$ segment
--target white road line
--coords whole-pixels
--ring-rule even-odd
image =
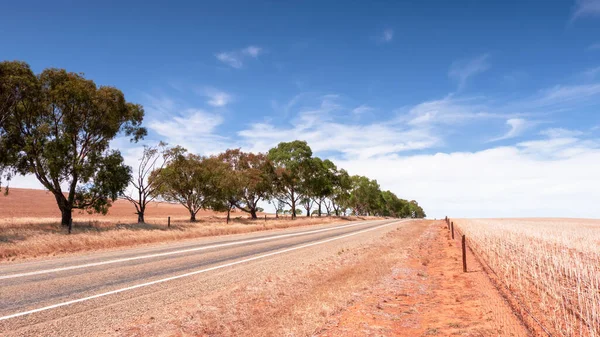
[[[281,250],[245,259],[225,264],[212,267],[191,272],[162,279],[135,285],[128,287],[73,300],[31,310],[0,317],[0,321],[27,315],[56,308],[73,304],[90,300],[131,290],[165,282],[191,276],[207,272],[232,266],[260,259],[288,252],[317,245],[341,239],[360,234],[392,225],[405,221],[397,221],[343,235],[328,239],[315,242]]]
[[[270,237],[246,240],[213,245],[193,248],[161,253],[142,255],[133,257],[110,260],[92,263],[56,268],[23,273],[6,275],[0,275],[0,280],[16,278],[64,271],[99,266],[104,265],[131,261],[186,253],[211,249],[258,242],[274,240],[282,238],[290,237],[323,232],[339,229],[368,224],[373,221],[368,222],[364,222],[310,231],[296,233],[284,234]]]

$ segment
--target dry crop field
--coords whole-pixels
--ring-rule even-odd
[[[514,309],[541,335],[599,337],[600,333],[600,220],[570,219],[453,219],[457,229],[467,237],[468,246],[480,258],[490,274],[497,279],[498,283],[506,292],[508,299],[513,302]]]
[[[74,212],[74,232],[70,236],[60,225],[60,213],[52,194],[43,190],[21,189],[11,188],[8,196],[0,195],[0,261],[54,255],[92,250],[122,247],[134,245],[195,238],[207,236],[244,233],[256,231],[365,219],[362,217],[341,218],[335,217],[308,218],[300,217],[294,221],[284,218],[275,219],[273,215],[268,215],[269,219],[250,220],[245,212],[233,212],[231,224],[225,224],[225,214],[209,211],[200,211],[197,216],[198,222],[194,223],[189,222],[189,214],[183,206],[175,204],[153,202],[147,207],[146,224],[136,224],[137,216],[134,207],[126,200],[117,200],[106,215],[93,214]],[[171,217],[171,228],[167,229],[167,216]]]

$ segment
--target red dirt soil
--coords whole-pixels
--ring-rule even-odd
[[[11,218],[15,219],[20,218],[53,218],[60,219],[60,213],[54,197],[52,193],[44,190],[10,188],[8,195],[0,194],[0,217],[6,220]],[[128,201],[120,199],[114,202],[107,215],[97,214],[89,214],[86,212],[76,211],[72,214],[75,220],[101,220],[113,221],[117,220],[135,222],[137,219],[134,206]],[[146,215],[147,218],[165,218],[169,216],[176,218],[189,218],[189,212],[182,205],[159,202],[152,202],[147,206]],[[224,213],[202,210],[196,216],[213,216],[217,215],[222,216]]]
[[[473,256],[468,255],[469,272],[463,274],[460,241],[450,239],[444,222],[440,221],[432,225],[425,239],[419,242],[418,248],[410,250],[408,260],[398,264],[391,276],[364,294],[354,305],[343,311],[324,328],[321,336],[444,336],[531,336],[494,286]]]

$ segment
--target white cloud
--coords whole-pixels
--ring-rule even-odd
[[[380,41],[385,42],[390,42],[392,41],[394,36],[394,32],[393,30],[388,28],[389,29],[385,29],[380,37]]]
[[[207,104],[208,104],[214,107],[221,107],[225,106],[230,103],[233,99],[231,95],[223,91],[209,87],[200,90],[200,94],[208,98]]]
[[[469,78],[470,78],[489,69],[491,65],[488,60],[489,58],[489,54],[484,54],[475,58],[456,61],[452,63],[448,73],[449,77],[457,81],[458,85],[458,91],[462,90],[465,86]]]
[[[416,105],[409,110],[407,114],[401,115],[400,121],[416,126],[437,125],[454,125],[464,123],[470,120],[488,118],[503,118],[507,115],[501,114],[490,113],[485,105],[478,98],[465,98],[461,99],[448,95],[442,99],[423,102]]]
[[[370,112],[374,111],[374,108],[364,104],[357,107],[352,110],[352,113],[356,115],[361,115]]]
[[[581,17],[592,16],[600,16],[600,0],[576,0],[575,8],[572,17],[572,21]]]
[[[540,135],[548,136],[546,137],[551,138],[567,138],[576,137],[580,136],[584,134],[582,131],[578,130],[572,130],[561,128],[547,128],[549,129],[541,130]]]
[[[222,52],[215,55],[218,60],[234,68],[238,69],[242,68],[243,64],[241,57],[235,53],[231,52]]]
[[[248,57],[256,58],[262,53],[263,49],[259,47],[255,46],[249,46],[240,50],[226,52],[222,52],[215,54],[216,58],[220,61],[228,65],[233,68],[240,69],[244,66],[244,59]]]
[[[262,53],[262,48],[255,46],[249,46],[245,48],[242,51],[243,54],[248,55],[255,58],[259,56],[258,55]]]
[[[217,127],[221,125],[224,120],[222,116],[199,109],[188,109],[183,111],[182,116],[178,116],[167,119],[154,119],[148,122],[147,127],[158,134],[168,143],[174,145],[181,145],[193,153],[206,154],[212,154],[226,149],[231,141],[226,137],[221,136],[216,133]]]
[[[343,157],[361,158],[365,159],[387,154],[429,148],[439,143],[439,138],[431,133],[426,129],[402,126],[390,121],[364,125],[360,124],[344,123],[346,115],[353,113],[347,110],[339,103],[337,95],[326,95],[320,97],[318,101],[309,105],[301,106],[297,115],[288,126],[276,126],[271,123],[254,123],[247,129],[239,131],[238,134],[249,149],[253,151],[265,151],[283,141],[289,141],[297,139],[306,140],[311,146],[315,152],[332,152],[341,153]]]
[[[446,215],[456,217],[600,217],[600,211],[595,203],[600,197],[600,190],[596,189],[597,173],[597,164],[600,160],[600,150],[576,139],[562,144],[552,144],[548,141],[509,147],[499,147],[477,152],[457,152],[410,156],[391,155],[367,160],[335,160],[336,164],[347,169],[352,174],[361,174],[377,179],[382,187],[391,190],[402,197],[416,199],[425,209],[430,217],[440,218]],[[534,152],[545,147],[562,155],[541,157]]]
[[[499,137],[490,140],[490,142],[494,142],[502,140],[506,140],[520,136],[528,129],[534,124],[524,119],[520,118],[507,119],[506,123],[510,128],[505,134]]]

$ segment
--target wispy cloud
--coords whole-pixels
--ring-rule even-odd
[[[451,94],[441,99],[426,101],[409,108],[407,113],[399,113],[398,122],[416,126],[429,127],[433,126],[452,125],[459,125],[470,121],[484,119],[507,119],[516,115],[497,112],[490,112],[483,98],[475,97],[457,98]]]
[[[245,58],[251,57],[256,59],[263,51],[262,47],[253,46],[249,46],[240,50],[216,53],[215,56],[218,60],[224,63],[233,68],[239,69],[243,67]]]
[[[600,42],[596,43],[594,43],[589,46],[588,45],[588,50],[600,50]]]
[[[385,43],[391,42],[393,40],[394,36],[394,32],[393,30],[388,28],[389,29],[385,29],[379,37],[379,41]]]
[[[562,128],[550,128],[543,130],[538,134],[545,136],[549,138],[569,138],[578,137],[584,134],[584,132],[579,130],[573,130]]]
[[[238,69],[242,68],[243,64],[242,59],[239,55],[233,52],[222,52],[215,55],[218,60],[234,68]]]
[[[490,68],[489,58],[489,54],[484,54],[472,59],[468,59],[460,60],[453,62],[449,69],[448,76],[453,79],[457,81],[458,85],[458,91],[462,90],[465,86],[469,78],[470,78],[487,70]]]
[[[228,147],[231,142],[228,138],[218,135],[218,127],[223,124],[224,120],[222,115],[202,109],[192,107],[184,103],[180,100],[175,100],[166,96],[158,96],[145,94],[145,100],[144,104],[147,114],[145,122],[149,130],[155,134],[152,137],[156,140],[162,140],[174,145],[180,145],[195,153],[208,154],[220,151]]]
[[[352,113],[356,115],[361,115],[366,113],[371,112],[375,109],[374,108],[364,104],[357,107],[352,110]]]
[[[499,137],[489,140],[489,142],[495,142],[503,140],[511,139],[522,135],[525,131],[534,125],[533,123],[521,118],[513,118],[507,120],[506,123],[510,128],[505,134]]]
[[[221,107],[225,106],[230,103],[233,99],[231,95],[223,91],[210,87],[202,88],[199,93],[204,96],[208,98],[207,104],[208,104],[214,107]]]
[[[589,68],[582,72],[582,76],[586,79],[588,80],[592,80],[596,78],[599,74],[600,76],[600,66],[596,66],[598,67]]]
[[[427,130],[413,127],[400,127],[392,121],[385,121],[369,124],[357,124],[348,122],[347,116],[351,114],[353,109],[347,109],[340,103],[338,95],[323,95],[298,104],[297,113],[290,123],[283,126],[267,122],[251,124],[248,128],[237,133],[252,151],[265,151],[280,142],[300,139],[308,141],[315,152],[332,152],[339,153],[346,158],[369,158],[391,153],[430,148],[439,142],[438,137]]]
[[[575,7],[572,15],[571,20],[575,20],[582,17],[593,16],[600,16],[600,0],[576,0]]]
[[[256,58],[257,57],[262,53],[262,48],[255,46],[249,46],[245,48],[242,51],[243,54]]]

